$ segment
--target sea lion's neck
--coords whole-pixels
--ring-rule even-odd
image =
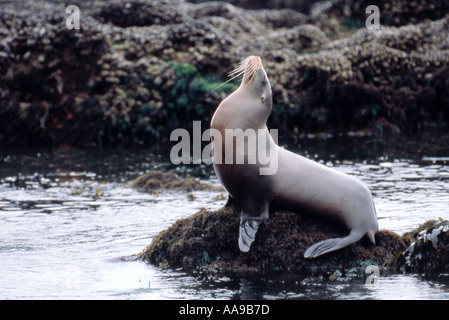
[[[251,117],[256,121],[262,125],[265,126],[272,109],[272,95],[271,90],[258,90],[255,88],[251,88],[246,87],[242,84],[235,93],[239,96],[242,97],[242,101],[250,101],[252,102],[247,104],[242,108],[251,107]]]

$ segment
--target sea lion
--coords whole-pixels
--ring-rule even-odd
[[[266,123],[272,108],[272,96],[270,83],[259,56],[251,56],[246,59],[230,74],[234,77],[244,75],[239,88],[222,101],[216,110],[211,121],[211,127],[225,137],[225,129],[239,129],[244,132],[249,129],[256,130],[265,130],[265,142],[259,144],[261,137],[257,136],[257,144],[245,141],[244,149],[236,147],[231,139],[212,139],[214,169],[220,181],[233,199],[240,204],[241,210],[238,245],[241,252],[248,252],[261,223],[268,219],[270,205],[281,206],[297,209],[306,210],[311,213],[338,220],[350,230],[349,235],[345,237],[325,240],[313,245],[305,251],[304,258],[313,258],[340,249],[358,241],[366,234],[374,245],[375,243],[374,235],[379,229],[373,200],[370,191],[360,180],[334,169],[325,166],[279,147],[270,136]],[[222,160],[232,152],[231,158],[234,159],[243,154],[246,161],[253,152],[259,152],[262,145],[272,161],[277,161],[277,171],[271,174],[261,175],[260,170],[263,165],[259,160],[254,163],[222,163]],[[232,142],[233,149],[226,148]]]

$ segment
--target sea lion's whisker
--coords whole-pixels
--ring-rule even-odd
[[[243,77],[241,81],[246,82],[246,86],[252,83],[256,77],[257,72],[261,67],[261,61],[253,56],[249,56],[239,63],[237,67],[233,70],[228,73],[229,79],[218,86],[213,90],[216,90],[225,84],[243,75]]]
[[[235,79],[236,78],[240,77],[244,71],[242,71],[242,72],[235,75],[231,78],[221,84],[214,89],[215,90],[216,90],[225,84]]]

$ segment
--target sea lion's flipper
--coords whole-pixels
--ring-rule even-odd
[[[258,229],[261,222],[260,220],[245,220],[240,222],[238,243],[240,251],[245,252],[245,253],[249,251],[251,245],[255,238]]]
[[[256,234],[260,224],[267,220],[264,214],[258,217],[253,217],[247,214],[242,211],[241,216],[239,230],[239,236],[238,243],[240,251],[245,253],[249,251],[251,245],[255,239]]]
[[[330,252],[343,248],[349,245],[358,241],[364,235],[357,232],[351,232],[347,237],[341,238],[334,238],[325,240],[317,243],[308,248],[305,252],[304,255],[305,258],[314,258],[324,254]]]
[[[262,202],[261,199],[265,196],[260,193],[250,193],[246,192],[242,197],[241,206],[241,211],[239,231],[239,237],[238,242],[240,251],[245,253],[249,251],[252,243],[255,239],[256,234],[260,224],[268,220],[269,216],[269,202]],[[251,191],[255,191],[257,189],[251,189]]]

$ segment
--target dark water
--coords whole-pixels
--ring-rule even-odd
[[[364,278],[347,278],[336,275],[330,280],[311,279],[295,275],[282,276],[268,275],[252,279],[187,275],[181,271],[166,270],[134,260],[135,255],[142,251],[158,233],[178,219],[196,212],[202,207],[213,209],[221,207],[226,200],[217,200],[218,192],[194,192],[190,195],[180,192],[166,191],[155,194],[140,193],[130,188],[130,182],[139,175],[154,169],[175,171],[183,175],[193,175],[214,184],[218,184],[211,167],[203,165],[173,166],[167,159],[168,151],[160,151],[161,156],[148,151],[66,150],[0,150],[0,299],[261,299],[449,299],[448,276],[428,281],[417,275],[394,275],[381,277],[377,285],[367,285]],[[431,135],[392,141],[355,138],[300,141],[289,147],[297,148],[299,153],[360,178],[371,188],[376,204],[380,227],[402,233],[429,219],[449,219],[449,146],[447,137]]]

